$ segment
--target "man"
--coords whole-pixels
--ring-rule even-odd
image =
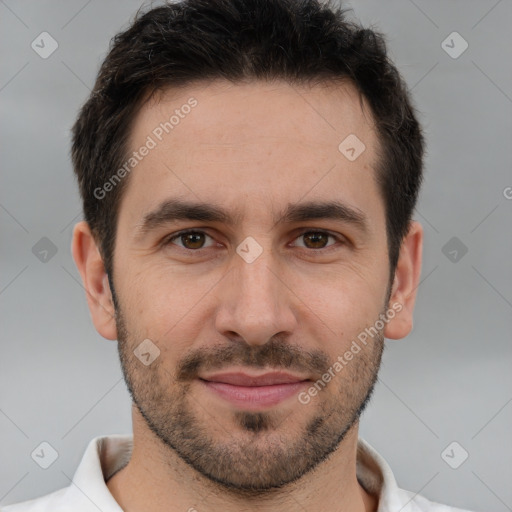
[[[403,512],[456,510],[398,488],[387,462],[358,435],[359,418],[369,400],[377,377],[385,338],[398,339],[409,334],[421,268],[423,230],[411,217],[422,180],[423,138],[403,81],[387,58],[382,37],[347,22],[341,9],[311,1],[273,0],[192,0],[156,8],[138,17],[129,29],[117,36],[74,127],[72,154],[86,219],[75,226],[71,251],[83,280],[93,323],[103,338],[117,340],[123,373],[133,401],[133,436],[103,436],[92,440],[70,486],[46,496],[4,508],[6,512],[33,511],[292,511],[302,510]]]

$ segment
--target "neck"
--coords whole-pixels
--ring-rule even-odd
[[[253,512],[270,512],[278,509],[283,512],[296,511],[298,503],[303,510],[325,510],[340,512],[375,512],[377,508],[377,499],[366,492],[356,480],[356,462],[358,427],[357,423],[350,429],[336,451],[313,470],[295,482],[263,494],[243,495],[225,488],[203,476],[187,464],[171,449],[166,446],[147,429],[145,422],[134,406],[133,411],[133,449],[130,461],[125,467],[108,480],[107,486],[114,498],[125,512],[142,512],[148,510],[155,512],[183,511],[216,512],[233,512],[242,510]]]

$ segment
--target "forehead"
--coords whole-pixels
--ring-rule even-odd
[[[243,217],[248,207],[269,212],[269,219],[276,217],[275,203],[295,202],[306,196],[309,201],[319,197],[345,200],[356,208],[383,207],[374,201],[379,194],[374,180],[377,140],[370,108],[364,103],[353,85],[346,83],[301,86],[280,82],[255,82],[235,84],[219,80],[165,91],[157,94],[144,104],[134,120],[129,143],[131,151],[139,152],[144,146],[151,147],[132,169],[122,203],[130,205],[128,214],[130,222],[137,222],[141,216],[169,197],[191,198],[233,208],[238,216]]]
[[[269,82],[257,81],[233,83],[222,80],[214,80],[209,82],[196,82],[188,86],[157,91],[141,108],[133,123],[132,134],[133,142],[149,131],[157,129],[160,123],[170,122],[173,128],[161,135],[173,135],[166,138],[168,143],[180,138],[179,125],[186,125],[197,137],[202,136],[201,142],[247,142],[247,135],[271,138],[281,138],[289,134],[299,142],[310,142],[317,144],[323,139],[326,146],[335,142],[350,129],[366,139],[373,138],[373,118],[369,107],[352,83],[348,81],[329,82],[312,85],[295,85],[282,81]],[[191,109],[187,106],[191,104],[196,104]]]

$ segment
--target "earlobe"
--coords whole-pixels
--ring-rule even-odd
[[[108,278],[100,252],[87,222],[83,221],[75,225],[73,233],[72,247],[71,247],[73,258],[80,274],[86,293],[86,298],[94,326],[100,335],[109,340],[117,340],[117,335],[114,306]]]
[[[411,332],[413,325],[413,314],[417,291],[418,286],[421,273],[423,241],[423,230],[422,225],[415,221],[411,221],[409,230],[401,245],[400,253],[396,269],[389,303],[389,307],[395,310],[396,314],[389,320],[384,330],[384,337],[391,339],[400,339],[405,337]]]

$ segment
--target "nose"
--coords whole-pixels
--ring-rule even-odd
[[[218,295],[220,301],[216,314],[215,325],[218,332],[228,338],[240,338],[250,345],[265,345],[275,334],[288,335],[297,327],[296,310],[293,303],[295,296],[291,290],[282,271],[273,259],[270,249],[264,251],[256,260],[249,264],[236,254],[234,268],[222,282],[221,291]]]

